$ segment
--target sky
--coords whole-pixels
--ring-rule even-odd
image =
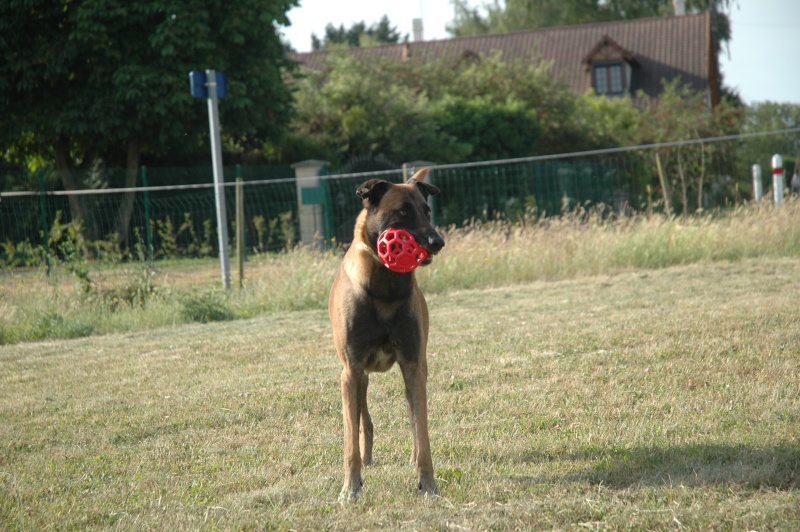
[[[732,22],[732,38],[727,49],[720,54],[720,64],[726,85],[736,89],[746,103],[766,101],[800,103],[800,38],[800,0],[732,0],[733,6],[730,14]],[[354,23],[364,21],[368,26],[378,22],[386,14],[391,23],[402,35],[409,34],[412,38],[412,19],[423,18],[423,36],[425,40],[450,38],[445,27],[453,18],[453,8],[449,0],[300,0],[300,5],[288,12],[291,27],[282,28],[282,32],[296,50],[303,52],[311,50],[311,33],[323,38],[327,23],[348,28]],[[472,0],[470,6],[482,5],[486,0]]]

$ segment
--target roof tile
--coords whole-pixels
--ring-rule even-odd
[[[349,49],[349,53],[360,59],[371,60],[386,58],[402,60],[404,47],[409,56],[456,61],[468,50],[485,57],[499,51],[504,60],[520,58],[535,61],[552,61],[552,74],[562,79],[573,91],[581,93],[591,87],[584,60],[606,36],[630,54],[638,65],[633,76],[632,92],[642,89],[647,95],[656,96],[661,92],[661,80],[679,77],[696,90],[706,90],[709,86],[708,29],[707,14],[684,15],[609,22],[521,31],[503,34],[497,34]],[[292,53],[290,57],[312,69],[322,69],[329,55],[336,52],[319,51],[304,53]]]

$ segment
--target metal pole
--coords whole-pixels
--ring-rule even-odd
[[[45,252],[46,274],[49,278],[51,270],[50,256],[49,237],[49,230],[47,221],[46,204],[46,191],[44,177],[44,171],[40,169],[38,173],[40,193],[40,204],[42,227],[42,236]]]
[[[243,181],[241,177],[236,177],[236,247],[238,268],[239,284],[239,289],[243,288],[244,280],[244,251],[245,247],[244,242],[244,208],[243,185]]]
[[[773,193],[775,206],[782,204],[784,195],[784,180],[782,160],[781,156],[778,153],[772,156],[773,178]]]
[[[756,203],[760,203],[762,199],[763,195],[762,170],[760,164],[754,164],[752,167],[752,175],[753,183],[754,199]]]
[[[141,169],[141,175],[142,181],[145,216],[145,232],[146,254],[146,260],[150,263],[152,263],[153,259],[152,234],[151,229],[150,203],[149,192],[149,187],[147,175],[147,167],[143,165]]]
[[[218,88],[215,70],[206,70],[208,95],[208,104],[210,131],[215,197],[217,213],[219,251],[221,274],[223,285],[226,289],[230,289],[230,270],[228,244],[228,234],[223,172],[218,109]]]

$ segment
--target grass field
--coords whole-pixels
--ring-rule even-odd
[[[580,275],[479,289],[430,290],[431,325],[429,403],[435,474],[443,496],[422,499],[415,492],[415,472],[408,464],[410,438],[401,379],[396,369],[372,379],[369,398],[375,427],[375,465],[365,470],[364,502],[345,506],[336,503],[342,480],[342,430],[338,363],[324,309],[273,312],[252,318],[201,324],[185,324],[69,340],[20,343],[0,347],[0,529],[378,529],[640,529],[797,530],[800,523],[800,261],[795,258],[762,257]]]

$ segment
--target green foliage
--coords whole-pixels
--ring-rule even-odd
[[[285,249],[290,249],[297,240],[296,230],[292,211],[288,211],[279,215],[278,218],[280,225],[280,229],[284,243]],[[271,223],[270,228],[274,227]]]
[[[454,20],[447,27],[448,32],[457,37],[499,33],[530,29],[652,17],[672,15],[674,11],[672,0],[608,0],[600,2],[596,0],[513,0],[482,2],[480,7],[472,7],[471,0],[453,0]],[[726,11],[732,7],[732,0],[687,0],[686,5],[687,13],[708,11],[712,3],[716,12],[715,21],[716,36],[723,42],[727,42],[731,36],[729,20]]]
[[[120,286],[103,291],[94,302],[102,308],[113,312],[125,308],[142,308],[158,294],[154,280],[154,272],[148,264],[140,262],[140,265],[129,268],[123,272],[128,282]]]
[[[747,165],[760,164],[764,175],[768,175],[771,165],[771,158],[773,154],[782,154],[786,176],[791,176],[794,172],[800,158],[800,140],[797,133],[791,135],[758,137],[743,141],[737,152]],[[770,102],[757,102],[744,109],[744,132],[751,133],[786,129],[800,127],[800,104]]]
[[[664,84],[664,89],[658,99],[651,101],[649,107],[641,116],[639,143],[653,143],[697,139],[732,134],[738,131],[742,116],[742,110],[725,100],[713,109],[709,107],[706,95],[694,92],[677,79]],[[662,171],[669,189],[677,190],[680,209],[684,214],[705,208],[710,200],[705,196],[711,177],[724,178],[724,171],[731,175],[736,155],[730,146],[699,144],[658,149],[658,154],[662,163]],[[709,176],[707,170],[712,165],[720,173],[716,176]],[[665,197],[672,195],[668,192]]]
[[[84,295],[88,295],[92,290],[92,281],[89,276],[88,266],[85,255],[86,247],[80,220],[75,220],[67,224],[61,224],[61,212],[59,211],[50,230],[49,237],[50,249],[54,251],[63,263],[65,267],[77,280],[81,291]]]
[[[509,98],[505,103],[498,103],[487,97],[480,96],[471,99],[452,97],[444,97],[434,110],[434,115],[442,131],[470,147],[470,152],[465,161],[485,161],[495,159],[506,159],[527,156],[536,150],[536,145],[542,135],[542,128],[537,119],[534,111],[529,110],[522,102]]]
[[[182,316],[189,321],[204,323],[219,321],[231,320],[235,318],[235,314],[229,307],[225,300],[225,296],[219,292],[211,291],[204,292],[194,292],[182,298],[180,302]]]
[[[521,62],[504,62],[497,56],[455,65],[440,61],[360,61],[344,55],[332,57],[329,68],[322,72],[310,72],[297,83],[297,116],[294,123],[297,132],[338,156],[330,159],[335,166],[356,156],[370,154],[398,162],[423,159],[444,163],[462,162],[469,156],[473,161],[482,152],[490,159],[502,157],[492,152],[509,153],[521,156],[572,150],[579,132],[567,132],[567,117],[572,115],[577,97],[549,76],[547,66]],[[474,132],[479,114],[492,120],[484,123],[489,127],[524,133],[522,139],[514,139],[515,146],[496,145],[493,150],[486,140],[480,145],[472,145],[481,140]],[[473,126],[469,132],[452,127],[454,118],[446,109],[457,110],[456,101],[471,102],[460,106],[461,111],[470,113]],[[499,139],[502,134],[484,133]]]
[[[156,155],[167,155],[174,149],[191,145],[196,152],[202,149],[199,133],[207,130],[205,107],[188,95],[187,72],[211,67],[226,73],[229,80],[229,96],[219,108],[228,135],[280,136],[291,112],[291,96],[281,76],[291,65],[285,58],[276,27],[288,24],[286,13],[297,0],[247,0],[236,2],[199,1],[99,2],[88,0],[33,0],[0,3],[0,116],[5,117],[0,133],[0,150],[27,137],[29,151],[45,155],[57,139],[62,165],[89,164],[98,156],[108,163],[127,161],[131,148]]]
[[[120,247],[118,234],[112,233],[104,239],[91,240],[85,242],[85,246],[88,256],[96,260],[107,263],[118,263],[125,259],[129,255],[127,251],[123,252]]]
[[[156,249],[156,258],[202,257],[210,256],[214,249],[213,244],[214,234],[212,222],[209,218],[202,222],[203,233],[201,239],[196,230],[194,221],[191,213],[183,213],[183,222],[176,228],[170,216],[155,221],[157,242]]]
[[[401,75],[404,66],[389,60],[372,62],[360,61],[346,55],[333,58],[330,71],[310,73],[298,82],[296,129],[333,154],[335,158],[331,162],[335,165],[359,155],[370,153],[396,161],[405,161],[436,158],[437,162],[457,161],[464,152],[450,136],[438,131],[430,112],[429,100],[412,81]]]
[[[518,30],[579,24],[608,20],[605,12],[600,9],[596,0],[507,0],[501,4],[498,0],[492,3],[486,2],[481,5],[482,9],[471,7],[469,0],[453,0],[454,20],[447,28],[452,35],[457,37],[496,33],[505,33]]]
[[[391,26],[388,16],[384,15],[379,22],[367,27],[364,21],[353,23],[349,29],[345,29],[343,24],[337,27],[330,23],[326,25],[325,34],[321,40],[314,33],[311,37],[313,50],[326,50],[347,47],[371,46],[389,43],[397,43],[403,40],[408,41],[408,34],[403,39],[395,27]]]
[[[33,246],[28,239],[17,243],[7,240],[4,242],[0,242],[0,269],[9,269],[37,267],[43,260],[44,251],[41,246]]]
[[[370,155],[398,162],[421,159],[445,163],[520,157],[719,136],[737,132],[743,111],[727,99],[712,110],[705,94],[693,92],[678,79],[666,84],[662,95],[654,100],[640,94],[633,98],[608,99],[591,92],[578,96],[550,76],[547,63],[538,65],[517,61],[503,62],[498,55],[455,64],[439,61],[358,61],[346,55],[332,58],[329,69],[312,73],[298,82],[298,114],[294,124],[299,138],[306,137],[313,144],[340,155],[330,159],[335,166],[359,156]],[[675,202],[679,212],[691,212],[739,195],[738,188],[727,176],[743,179],[735,170],[736,158],[732,149],[703,144],[660,150],[664,181],[657,174],[637,173],[634,178],[637,194],[643,194],[649,184],[662,196],[668,209]]]
[[[641,138],[640,132],[647,127],[647,122],[642,120],[642,112],[627,98],[611,98],[597,95],[594,90],[589,90],[576,100],[576,106],[570,121],[573,129],[583,132],[586,141],[586,145],[598,148],[606,148],[639,144]]]
[[[296,229],[292,211],[288,211],[268,220],[263,215],[255,216],[252,221],[257,237],[256,251],[261,253],[283,249],[288,250],[292,248],[296,241]]]
[[[156,233],[159,239],[159,245],[156,254],[157,257],[166,258],[176,258],[178,254],[177,237],[175,233],[174,226],[169,216],[162,220],[156,220]]]
[[[84,337],[92,335],[94,331],[94,327],[90,324],[85,322],[67,317],[58,312],[53,311],[49,311],[34,322],[32,329],[28,333],[28,341],[32,341],[44,339],[67,339]]]
[[[253,217],[252,222],[257,235],[257,245],[256,249],[261,252],[265,251],[271,241],[267,240],[267,234],[266,218],[261,215]],[[270,239],[271,237],[271,230],[270,232]]]

